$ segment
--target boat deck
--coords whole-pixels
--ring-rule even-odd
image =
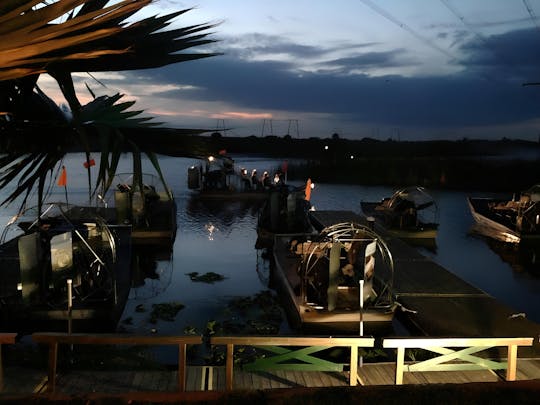
[[[421,254],[415,249],[401,240],[387,234],[384,229],[375,225],[375,231],[381,235],[387,243],[393,256],[395,265],[394,280],[394,292],[403,310],[396,314],[403,323],[413,329],[412,334],[429,336],[462,336],[471,337],[490,336],[497,337],[540,336],[540,324],[529,321],[524,314],[506,306],[491,296],[462,280],[451,272]],[[318,230],[335,223],[355,221],[366,225],[366,219],[351,211],[312,211],[309,217]],[[535,339],[533,346],[520,349],[519,355],[525,357],[540,357],[540,341]]]

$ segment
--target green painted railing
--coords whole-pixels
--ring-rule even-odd
[[[517,350],[519,346],[531,346],[534,338],[518,338],[388,338],[383,340],[383,348],[397,348],[395,384],[403,384],[403,372],[440,371],[487,370],[501,370],[506,369],[506,381],[512,381],[516,380],[517,358]],[[423,349],[440,355],[431,359],[411,364],[405,364],[405,349]],[[482,357],[472,355],[495,347],[504,347],[508,347],[507,356],[507,361],[492,360]],[[458,351],[453,348],[464,348]]]
[[[278,370],[325,371],[343,371],[343,364],[335,363],[313,356],[314,353],[333,347],[350,347],[350,375],[349,382],[352,387],[358,384],[358,348],[372,348],[374,344],[374,337],[284,337],[276,336],[254,337],[229,337],[215,336],[209,341],[213,345],[227,345],[226,364],[226,390],[233,390],[234,346],[253,346],[260,347],[275,354],[275,356],[259,359],[243,367],[247,370]],[[291,350],[282,346],[294,346],[300,349]]]

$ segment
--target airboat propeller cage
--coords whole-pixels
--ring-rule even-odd
[[[394,265],[392,255],[387,245],[379,235],[367,226],[353,222],[333,224],[325,228],[320,233],[319,243],[313,245],[307,256],[305,267],[307,276],[321,255],[321,241],[329,250],[329,265],[328,269],[329,277],[327,296],[328,300],[328,311],[333,311],[336,306],[338,285],[341,274],[341,251],[344,247],[348,253],[348,259],[353,268],[353,274],[358,283],[362,279],[362,303],[370,298],[374,299],[378,296],[373,289],[373,282],[375,266],[375,256],[377,252],[390,273],[390,277],[387,283],[390,288],[383,293],[390,294],[393,281]]]
[[[399,190],[394,193],[390,199],[388,206],[392,208],[397,208],[407,202],[413,205],[416,210],[422,210],[427,208],[435,204],[435,202],[431,195],[422,187],[416,186],[411,186]]]
[[[386,243],[381,236],[369,227],[355,222],[346,222],[332,225],[325,228],[320,232],[320,235],[331,239],[336,242],[342,242],[349,241],[355,238],[358,233],[364,234],[366,236],[361,240],[366,240],[370,239],[376,242],[377,251],[379,251],[384,261],[388,266],[393,276],[394,264],[392,255]]]

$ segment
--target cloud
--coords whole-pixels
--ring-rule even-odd
[[[230,49],[221,48],[225,55],[144,71],[122,73],[109,78],[106,83],[139,100],[137,107],[162,116],[170,123],[187,123],[212,119],[224,119],[244,122],[287,117],[306,120],[305,126],[312,125],[314,136],[331,133],[336,128],[348,128],[349,133],[359,136],[371,136],[370,128],[392,128],[411,133],[444,133],[459,137],[483,131],[488,136],[502,128],[511,134],[512,128],[529,131],[530,139],[537,139],[536,125],[540,103],[540,88],[521,86],[526,80],[540,81],[539,32],[533,28],[484,37],[459,34],[456,38],[456,50],[461,56],[453,74],[384,74],[385,71],[404,72],[420,63],[411,49],[380,50],[377,43],[336,43],[331,47],[318,47],[289,42],[283,37],[251,34],[227,42]]]
[[[477,38],[462,45],[461,49],[465,56],[463,63],[470,69],[483,69],[487,75],[491,75],[506,79],[512,78],[512,79],[525,81],[532,78],[540,79],[540,52],[536,51],[540,48],[540,32],[536,29],[526,29],[522,30],[517,30],[506,33],[485,38]]]
[[[189,84],[195,88],[189,94],[172,91],[161,96],[173,98],[188,95],[193,101],[221,101],[243,108],[318,113],[345,114],[362,122],[385,123],[391,125],[462,126],[510,123],[535,117],[539,97],[517,85],[503,80],[495,82],[480,75],[471,74],[475,64],[471,61],[461,75],[445,76],[406,77],[396,76],[374,77],[364,74],[348,75],[313,72],[297,73],[290,62],[263,62],[234,59],[224,56],[166,68],[159,71],[159,80],[168,81],[180,80],[180,84]],[[357,62],[374,63],[377,58],[380,65],[397,65],[396,60],[388,55],[370,55],[364,58],[346,58],[340,61],[350,69]]]
[[[404,50],[400,49],[386,52],[366,52],[356,55],[331,60],[318,64],[321,66],[335,67],[335,72],[347,73],[356,72],[366,72],[367,70],[378,69],[382,69],[390,67],[403,67],[407,65],[406,61],[398,59],[400,55],[404,54]],[[416,63],[410,62],[410,65],[416,65]]]

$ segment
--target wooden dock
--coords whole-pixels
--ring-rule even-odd
[[[178,372],[169,370],[105,371],[88,370],[60,371],[57,377],[57,393],[70,395],[96,393],[118,394],[132,392],[177,392]],[[262,371],[250,371],[236,370],[235,374],[233,390],[258,390],[307,387],[349,387],[349,372],[290,371],[284,370]],[[0,399],[16,395],[44,394],[47,390],[47,370],[26,369],[15,367],[8,367],[5,371],[4,388],[0,395]],[[483,371],[437,372],[407,373],[404,379],[404,384],[422,385],[427,384],[462,384],[479,382],[486,383],[504,382],[504,377],[488,370]],[[215,391],[226,391],[226,367],[187,366],[186,392]],[[363,386],[394,385],[395,363],[365,363],[359,370]],[[517,381],[540,380],[540,360],[519,359],[518,366]]]
[[[374,348],[374,337],[253,336],[212,336],[206,344],[200,336],[139,336],[119,334],[34,333],[31,338],[35,343],[48,346],[47,365],[42,368],[14,366],[7,367],[1,382],[2,389],[0,399],[10,395],[29,395],[33,394],[64,395],[96,393],[165,392],[185,393],[189,392],[265,390],[269,389],[392,385],[459,384],[479,382],[508,382],[540,380],[540,359],[518,359],[518,349],[532,345],[533,338],[437,338],[391,337],[382,339],[382,347],[398,349],[395,362],[364,362],[360,350]],[[178,347],[178,363],[175,371],[163,366],[149,370],[139,366],[127,366],[122,371],[106,369],[117,362],[101,367],[97,365],[83,367],[76,359],[80,345],[91,346],[155,346],[170,345]],[[187,347],[202,344],[225,347],[225,365],[187,366]],[[418,348],[437,354],[423,359],[406,360],[405,350]],[[239,354],[249,347],[262,350],[254,360],[238,363],[235,354]],[[506,348],[506,355],[499,357],[480,357],[477,353],[497,347]],[[0,343],[14,344],[15,333],[0,334]],[[333,359],[319,355],[330,349],[334,351],[342,348],[341,355]],[[59,367],[59,357],[64,358]],[[59,350],[60,346],[71,351]],[[66,354],[71,361],[66,361]]]
[[[58,392],[70,394],[98,392],[117,393],[133,391],[154,391],[177,392],[178,375],[176,371],[158,371],[154,370],[138,371],[102,371],[74,370],[60,373],[57,379]],[[249,372],[240,370],[235,373],[234,390],[268,389],[300,387],[348,387],[348,372],[288,371],[284,370]],[[465,371],[461,372],[437,372],[411,373],[406,375],[404,383],[409,384],[491,382],[504,381],[502,377],[490,371]],[[44,371],[15,368],[6,368],[3,394],[26,393],[38,393],[46,391],[47,375]],[[186,391],[225,390],[225,367],[188,366],[187,370]],[[365,363],[361,369],[363,385],[394,385],[395,363]],[[518,360],[518,380],[530,380],[540,378],[540,360]]]
[[[411,329],[411,333],[422,336],[512,337],[523,336],[540,337],[540,325],[530,321],[513,309],[506,306],[484,292],[469,284],[433,261],[420,254],[417,250],[401,240],[387,234],[382,227],[375,224],[375,231],[383,237],[393,255],[395,267],[393,287],[397,300],[404,310],[396,313],[400,320]],[[317,230],[341,222],[353,222],[368,224],[365,218],[351,211],[310,211],[310,218]],[[519,357],[540,358],[540,342],[536,337],[533,346],[521,348]]]

